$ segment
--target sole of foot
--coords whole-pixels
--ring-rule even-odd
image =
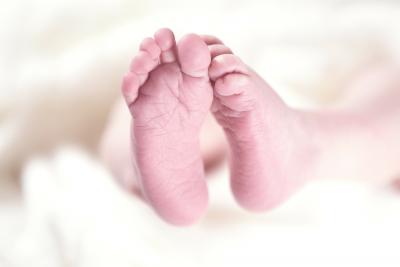
[[[188,225],[199,220],[205,212],[208,202],[208,196],[199,141],[200,131],[212,103],[213,93],[208,75],[208,70],[211,59],[207,45],[200,36],[193,34],[186,35],[176,44],[174,34],[168,29],[161,29],[155,33],[154,38],[145,38],[140,46],[140,50],[132,62],[130,72],[125,76],[122,88],[123,94],[132,116],[132,132],[133,160],[143,194],[146,199],[160,216],[168,222],[177,225]]]

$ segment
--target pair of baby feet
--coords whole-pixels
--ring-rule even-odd
[[[226,46],[218,39],[212,36],[186,35],[176,44],[173,32],[168,29],[161,29],[155,33],[154,38],[145,38],[141,44],[139,52],[132,62],[129,73],[124,78],[122,91],[133,118],[131,133],[135,168],[138,173],[139,181],[143,195],[161,217],[172,224],[185,225],[193,223],[204,214],[208,203],[208,194],[199,142],[199,133],[207,114],[211,110],[224,130],[230,146],[231,189],[238,203],[249,210],[260,211],[272,208],[288,197],[292,191],[302,183],[309,156],[298,140],[304,138],[297,134],[300,120],[295,112],[288,108],[268,84],[246,65]]]

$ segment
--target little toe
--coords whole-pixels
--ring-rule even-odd
[[[214,45],[209,45],[209,48],[211,56],[212,59],[220,55],[229,54],[233,54],[232,50],[228,47],[222,44],[212,44]]]
[[[173,33],[170,29],[164,28],[157,31],[154,36],[155,40],[157,44],[161,50],[161,62],[164,63],[170,63],[176,61],[176,43],[175,38]]]
[[[223,42],[218,38],[214,36],[210,35],[200,35],[200,36],[204,42],[208,45],[212,45],[219,44],[223,45]]]
[[[122,84],[122,93],[128,106],[130,106],[136,99],[138,95],[138,92],[140,84],[138,76],[135,74],[130,72],[124,76]]]
[[[240,58],[232,54],[224,54],[222,55],[216,56],[212,61],[209,70],[209,75],[211,80],[215,81],[222,76],[223,76],[230,73],[235,73],[248,74],[249,72],[247,67],[240,59]]]
[[[180,65],[183,72],[188,75],[194,77],[204,77],[208,76],[208,68],[211,62],[211,58],[209,50],[206,44],[199,35],[192,34],[188,34],[181,39],[178,44],[178,53]]]
[[[149,38],[145,38],[140,45],[140,50],[149,53],[152,58],[158,60],[160,56],[161,52],[161,50],[153,38],[147,37]]]
[[[132,61],[130,69],[133,72],[137,74],[146,74],[154,69],[158,64],[158,60],[154,59],[148,52],[144,51],[139,51],[139,52]]]

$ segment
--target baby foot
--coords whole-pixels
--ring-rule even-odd
[[[148,202],[153,206],[158,214],[170,223],[182,225],[192,223],[203,215],[207,206],[208,198],[199,143],[199,132],[212,102],[213,94],[208,75],[208,68],[211,60],[210,53],[206,44],[199,36],[192,34],[184,36],[177,45],[172,32],[167,29],[160,29],[153,38],[145,38],[140,47],[140,51],[132,63],[130,73],[124,78],[123,93],[133,118],[132,129],[132,139],[135,162],[143,193]]]
[[[236,200],[245,208],[256,211],[270,209],[286,199],[304,180],[314,153],[310,147],[304,141],[310,138],[302,124],[299,114],[288,108],[282,100],[265,81],[247,66],[220,41],[207,35],[204,39],[209,46],[212,58],[209,74],[210,78],[214,84],[214,100],[212,106],[212,110],[217,120],[224,130],[230,145],[230,155],[231,187]]]

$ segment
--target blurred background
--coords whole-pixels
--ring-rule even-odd
[[[315,181],[281,207],[267,214],[250,214],[237,208],[229,192],[226,165],[209,174],[217,179],[209,179],[211,200],[209,212],[202,222],[192,227],[179,229],[162,223],[144,203],[122,191],[114,182],[109,170],[99,160],[98,145],[109,118],[112,107],[119,98],[121,80],[141,40],[162,26],[172,28],[178,38],[188,32],[217,35],[268,81],[288,103],[295,107],[312,108],[335,104],[344,93],[343,89],[355,75],[373,63],[400,60],[400,3],[396,0],[268,0],[264,1],[210,0],[197,1],[113,0],[94,1],[62,0],[20,1],[0,2],[0,266],[98,266],[400,266],[399,252],[400,198],[397,194],[379,183],[360,179]]]

